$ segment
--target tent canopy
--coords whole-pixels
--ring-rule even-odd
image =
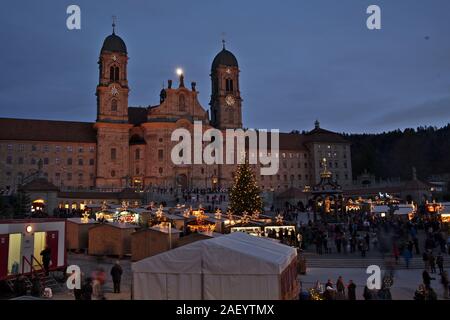
[[[295,259],[297,254],[295,249],[272,240],[263,238],[256,237],[240,232],[236,232],[228,235],[200,241],[147,258],[137,262],[132,265],[133,272],[146,273],[161,273],[216,274],[279,274]]]
[[[225,236],[199,241],[153,256],[132,264],[133,278],[133,298],[138,299],[176,299],[204,299],[208,300],[227,299],[239,300],[244,299],[270,300],[282,298],[291,292],[295,281],[292,275],[292,269],[296,273],[295,263],[297,254],[295,249],[278,243],[272,240],[252,236],[240,232],[236,232]]]

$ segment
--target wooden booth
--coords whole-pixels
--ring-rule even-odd
[[[131,236],[131,257],[132,261],[138,261],[143,259],[169,250],[175,247],[180,237],[181,231],[176,229],[172,228],[171,229],[158,226],[155,226],[147,229],[143,229],[133,233]]]
[[[102,223],[90,228],[88,232],[88,255],[112,255],[120,257],[131,254],[131,235],[139,226],[122,223]]]
[[[94,219],[76,218],[67,218],[66,242],[66,246],[68,250],[74,250],[78,252],[81,250],[86,250],[88,247],[88,239],[89,235],[88,232],[90,228],[94,227],[98,223]]]

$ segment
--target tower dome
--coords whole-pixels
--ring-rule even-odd
[[[125,42],[118,36],[117,36],[114,31],[113,34],[109,35],[104,41],[101,51],[102,53],[106,51],[113,52],[117,52],[127,54],[127,48]]]
[[[214,59],[212,65],[211,70],[214,71],[221,65],[225,66],[234,67],[238,67],[238,62],[236,58],[233,53],[225,49],[225,45],[224,44],[222,51],[219,52]]]

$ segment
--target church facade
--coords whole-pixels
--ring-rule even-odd
[[[175,164],[171,161],[171,151],[178,142],[171,140],[171,133],[178,128],[184,128],[192,132],[194,122],[201,122],[204,130],[215,128],[221,130],[242,128],[242,102],[239,78],[240,71],[237,58],[224,47],[214,58],[211,67],[211,92],[210,109],[206,110],[199,102],[196,83],[185,84],[184,75],[180,74],[176,84],[170,80],[159,95],[159,104],[144,108],[130,107],[128,103],[129,91],[127,66],[128,62],[128,52],[125,42],[114,32],[104,40],[99,59],[99,81],[96,89],[97,105],[97,120],[91,123],[0,118],[0,190],[15,190],[37,170],[39,164],[44,175],[49,181],[62,190],[91,190],[156,187],[190,189],[195,188],[228,188],[232,182],[237,165]],[[280,148],[276,155],[279,159],[279,169],[277,174],[270,176],[262,176],[255,170],[261,189],[268,191],[281,192],[290,188],[306,189],[320,181],[323,159],[327,158],[327,168],[332,171],[338,183],[345,187],[351,184],[352,176],[350,144],[339,134],[321,128],[317,121],[313,130],[303,133],[280,133]]]

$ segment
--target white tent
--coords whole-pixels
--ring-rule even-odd
[[[296,278],[297,272],[296,266],[297,254],[295,249],[268,239],[251,236],[244,233],[237,232],[228,235],[196,242],[137,262],[132,264],[133,278],[133,299],[179,300],[184,299],[194,300],[203,299],[207,300],[226,299],[239,300],[237,299],[255,300],[292,298],[296,294],[297,286]]]

